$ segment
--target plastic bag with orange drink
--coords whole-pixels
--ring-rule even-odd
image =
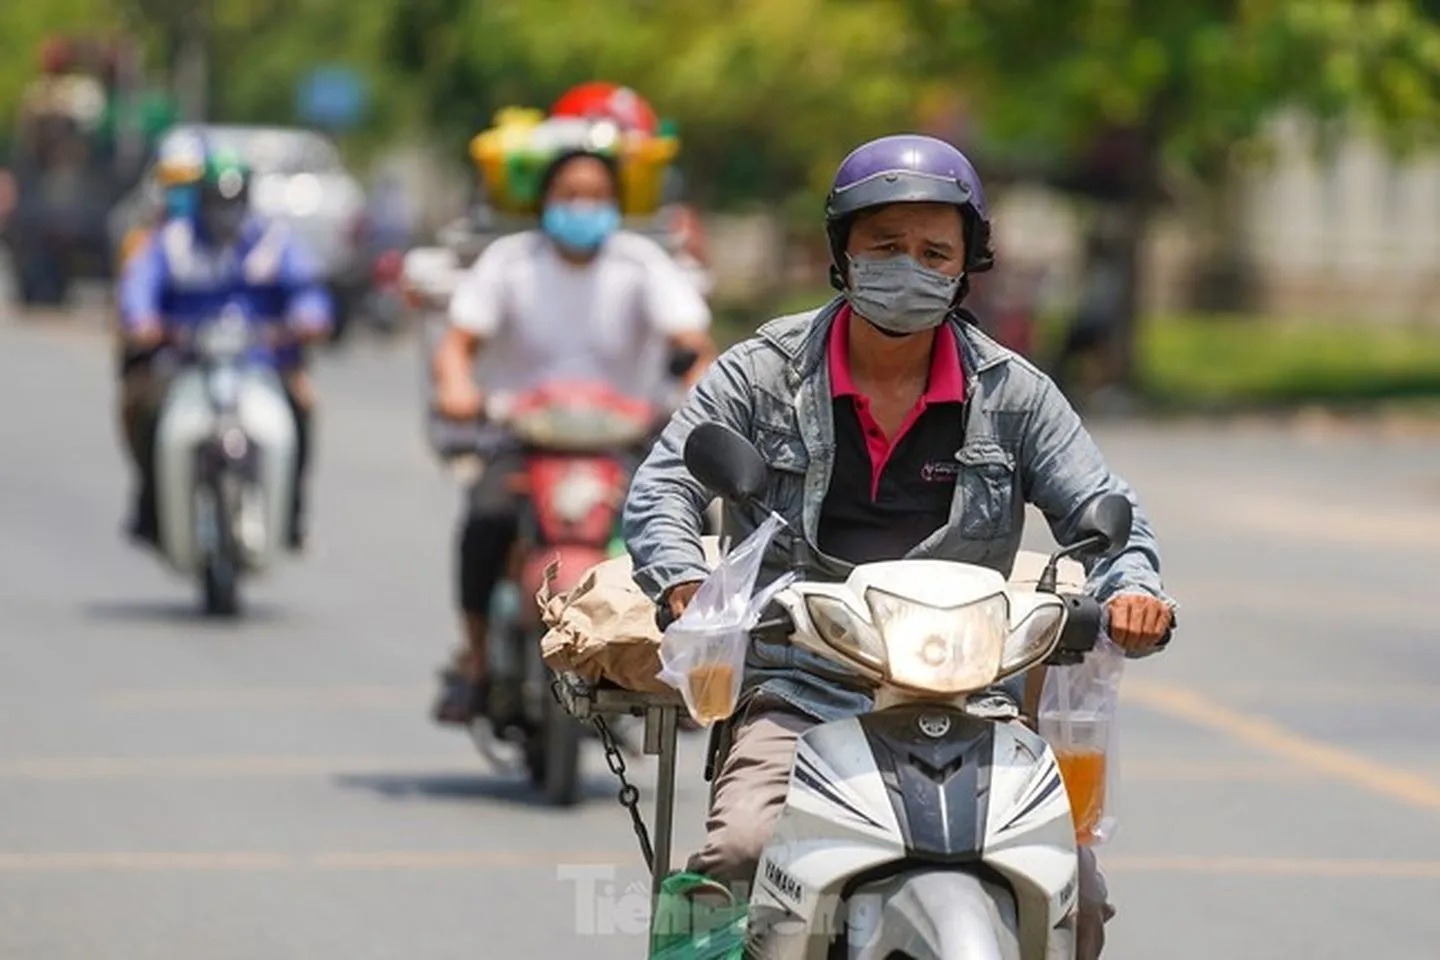
[[[754,588],[768,544],[786,521],[774,513],[733,550],[726,551],[718,564],[697,591],[683,615],[665,630],[660,646],[661,669],[658,678],[680,692],[693,719],[703,726],[730,717],[738,704],[750,631],[773,596],[795,579],[787,573],[757,593]]]
[[[1079,664],[1048,667],[1039,707],[1039,732],[1054,751],[1070,801],[1078,845],[1091,846],[1108,842],[1116,827],[1117,744],[1117,707],[1125,660],[1124,651],[1102,634],[1092,651]]]

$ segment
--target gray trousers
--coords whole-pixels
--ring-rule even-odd
[[[778,706],[771,702],[750,704],[731,730],[730,744],[714,782],[705,845],[690,860],[686,868],[731,886],[747,888],[752,884],[758,861],[784,805],[798,737],[816,723],[810,717]],[[1077,922],[1077,960],[1095,960],[1100,954],[1104,941],[1104,924],[1114,912],[1109,906],[1106,884],[1092,849],[1079,848],[1079,908]]]

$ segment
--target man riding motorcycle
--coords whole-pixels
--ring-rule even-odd
[[[140,488],[129,532],[138,540],[154,544],[159,536],[153,466],[154,435],[167,381],[156,361],[172,332],[193,326],[236,300],[268,326],[269,344],[256,359],[273,364],[281,374],[297,427],[297,467],[287,535],[290,549],[301,550],[305,541],[303,488],[312,440],[314,395],[303,365],[305,345],[326,339],[332,324],[332,303],[312,259],[282,225],[260,221],[249,212],[250,169],[235,157],[208,153],[195,192],[194,217],[172,216],[130,259],[119,283],[118,297],[125,354],[122,367],[122,408],[127,446],[140,474]]]
[[[781,514],[806,541],[814,578],[843,580],[848,564],[922,556],[985,565],[1008,576],[1020,545],[1026,501],[1043,510],[1059,543],[1068,543],[1083,505],[1102,493],[1134,494],[1108,467],[1078,418],[1051,382],[1032,365],[984,336],[962,305],[970,274],[993,266],[989,217],[980,181],[968,160],[951,145],[928,137],[896,135],[862,145],[841,164],[828,197],[826,221],[838,297],[817,311],[776,319],[719,358],[669,425],[632,481],[623,526],[639,586],[678,617],[709,572],[700,543],[701,515],[711,497],[686,470],[681,452],[693,427],[712,420],[732,427],[755,443],[770,467],[764,506]],[[862,684],[812,653],[757,640],[751,647],[742,701],[727,729],[729,745],[715,782],[706,843],[688,867],[745,893],[786,794],[797,736],[815,723],[857,715],[871,708]],[[1167,644],[1174,618],[1160,579],[1158,549],[1149,524],[1137,507],[1131,540],[1115,559],[1090,564],[1090,587],[1108,609],[1110,636],[1134,656]],[[1078,955],[1089,960],[1099,954],[1111,908],[1092,853],[1082,847]],[[726,529],[738,540],[752,531],[765,512],[726,509]],[[762,583],[789,569],[791,557],[767,556]]]
[[[491,391],[523,391],[558,379],[606,382],[627,395],[662,404],[669,400],[665,371],[667,350],[691,351],[699,358],[685,378],[693,384],[713,356],[709,307],[673,261],[652,240],[620,229],[619,178],[615,161],[607,154],[578,150],[561,153],[545,170],[540,181],[541,229],[504,236],[485,249],[452,295],[451,322],[433,358],[438,412],[449,420],[475,422],[485,406],[474,376],[478,356],[480,381]],[[485,711],[487,616],[492,595],[503,576],[516,531],[516,503],[508,479],[522,464],[505,450],[504,437],[496,437],[484,473],[470,491],[458,538],[458,578],[465,642],[443,677],[443,690],[433,714],[440,723],[467,724]]]

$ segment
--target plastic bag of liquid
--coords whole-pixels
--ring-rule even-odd
[[[1125,663],[1124,651],[1102,634],[1094,649],[1078,664],[1047,668],[1039,709],[1039,732],[1054,751],[1071,805],[1078,846],[1092,846],[1107,842],[1113,835],[1116,825],[1117,747],[1119,687]]]
[[[793,575],[786,574],[757,594],[755,585],[767,547],[785,521],[774,512],[745,541],[724,556],[698,590],[682,616],[666,629],[660,645],[661,670],[658,678],[681,693],[693,719],[704,726],[731,716],[737,706],[751,627],[758,623],[759,615],[776,593],[793,581]]]

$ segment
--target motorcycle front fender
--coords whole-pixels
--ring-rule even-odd
[[[895,875],[857,889],[848,900],[848,960],[881,960],[898,955],[924,960],[963,957],[967,960],[1021,960],[1017,908],[1012,892],[1003,885],[966,870],[937,870],[931,868]]]

